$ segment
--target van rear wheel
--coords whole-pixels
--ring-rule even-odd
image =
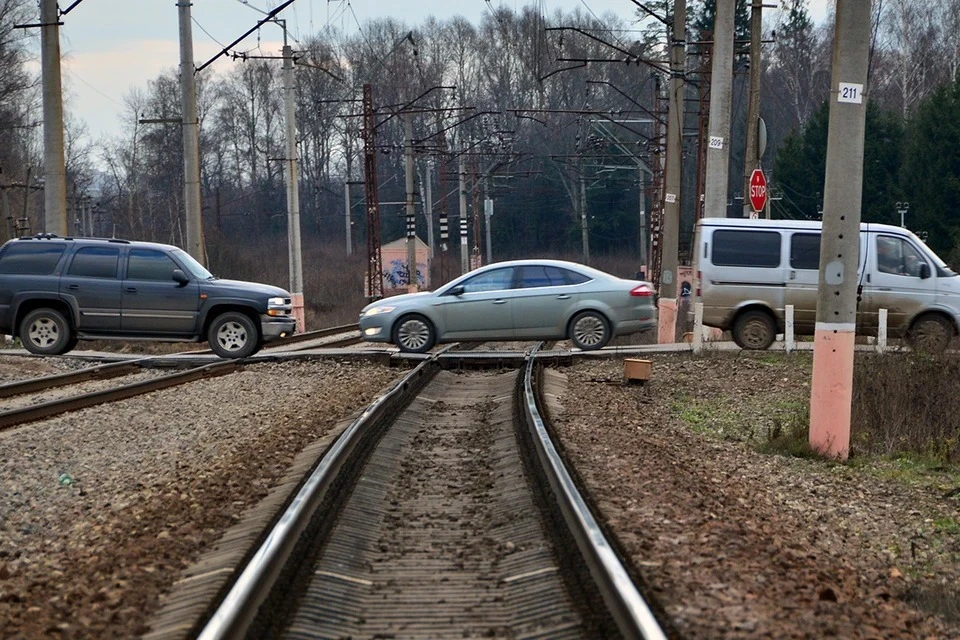
[[[930,314],[918,318],[910,328],[908,339],[911,348],[916,351],[932,354],[939,354],[944,352],[948,347],[953,336],[953,328],[943,316]]]
[[[736,344],[743,349],[754,350],[764,350],[770,347],[776,337],[776,326],[773,319],[769,313],[762,311],[755,310],[745,312],[738,317],[733,326],[732,335]]]

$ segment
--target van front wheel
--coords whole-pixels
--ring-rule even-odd
[[[910,328],[908,339],[911,348],[917,351],[932,354],[939,354],[946,350],[953,336],[953,329],[945,318],[938,315],[931,314],[919,317]]]
[[[745,312],[738,317],[734,324],[732,332],[733,338],[737,345],[743,349],[754,350],[763,350],[769,348],[776,338],[776,328],[773,318],[766,312],[754,310]]]

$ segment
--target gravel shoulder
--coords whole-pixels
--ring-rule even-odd
[[[960,638],[960,618],[956,609],[960,570],[960,540],[955,526],[960,520],[960,500],[945,494],[950,478],[933,472],[922,482],[903,482],[883,477],[876,467],[840,464],[757,453],[755,446],[809,402],[810,355],[715,354],[700,358],[682,354],[653,356],[653,378],[643,386],[623,384],[623,359],[583,362],[562,370],[568,385],[553,419],[563,444],[607,525],[682,635],[691,638],[823,638]]]
[[[145,632],[145,619],[157,606],[159,595],[250,506],[264,497],[301,449],[367,404],[398,377],[399,371],[364,363],[302,362],[254,364],[235,374],[190,384],[28,425],[0,434],[0,638],[132,638]],[[19,379],[43,374],[43,367],[60,368],[51,362],[27,364]]]

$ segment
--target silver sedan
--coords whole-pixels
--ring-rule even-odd
[[[622,279],[584,265],[557,260],[518,260],[491,264],[463,275],[435,291],[398,295],[371,303],[362,309],[359,322],[364,340],[396,344],[402,351],[424,353],[439,343],[462,341],[559,340],[568,338],[581,350],[600,349],[614,336],[644,331],[655,326],[654,290],[648,282]]]

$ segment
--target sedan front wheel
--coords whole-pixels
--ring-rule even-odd
[[[418,353],[425,353],[435,345],[436,337],[432,324],[425,317],[415,314],[403,317],[399,320],[394,329],[393,341],[403,352]]]

